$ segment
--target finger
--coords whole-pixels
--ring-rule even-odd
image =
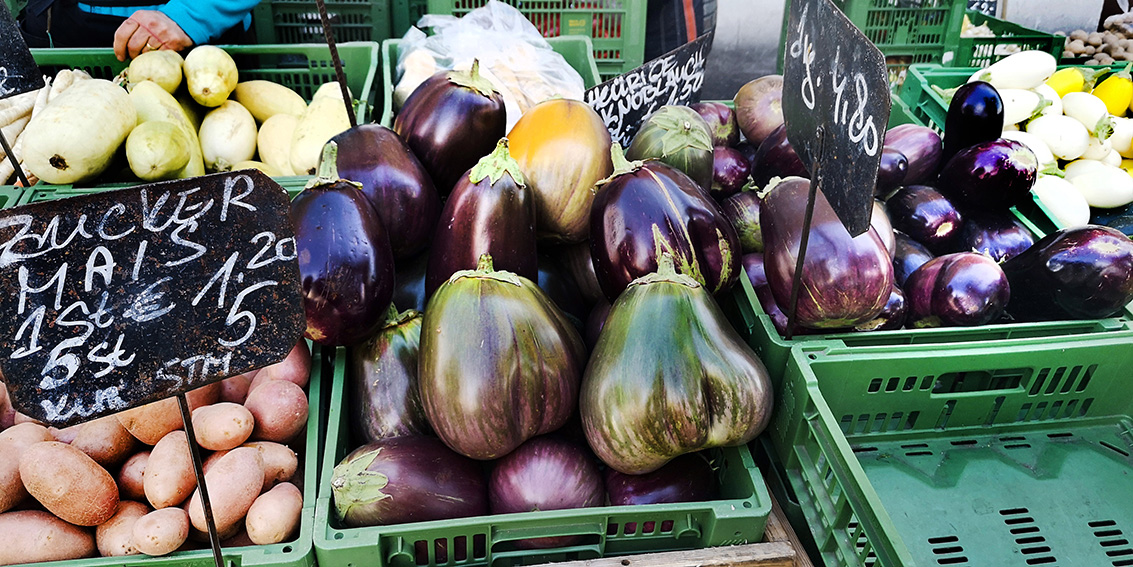
[[[113,44],[115,55],[119,61],[124,61],[128,53],[128,42],[133,34],[139,28],[139,24],[131,19],[127,19],[121,24],[115,32]]]
[[[135,58],[143,52],[151,36],[143,30],[137,30],[131,37],[127,44],[128,51],[131,58]]]

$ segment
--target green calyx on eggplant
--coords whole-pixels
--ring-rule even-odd
[[[701,284],[674,269],[673,259],[666,254],[662,258],[657,272],[636,279],[613,304],[584,375],[579,405],[586,438],[597,456],[610,467],[625,474],[643,474],[656,470],[677,456],[707,448],[747,443],[766,427],[772,407],[772,391],[767,370],[758,357],[731,326],[712,297]]]
[[[383,323],[393,292],[395,275],[393,255],[388,236],[379,217],[356,183],[339,179],[336,168],[336,144],[330,141],[325,148],[319,167],[319,173],[291,203],[289,214],[294,225],[307,325],[305,337],[325,345],[353,345],[367,338]]]
[[[691,178],[706,192],[711,189],[713,177],[713,150],[712,135],[706,122],[696,111],[686,106],[666,105],[659,109],[644,121],[625,152],[626,157],[631,160],[640,160],[655,158],[682,171]]]
[[[590,248],[596,275],[604,293],[611,303],[634,279],[656,271],[659,257],[664,253],[671,254],[679,272],[690,276],[715,294],[728,289],[738,280],[741,249],[736,231],[717,203],[689,177],[676,168],[655,160],[628,162],[622,154],[620,146],[614,144],[611,151],[615,170],[613,175],[599,184],[598,193],[590,213]]]
[[[509,156],[507,138],[501,138],[493,152],[479,160],[456,184],[443,209],[430,251],[426,279],[427,298],[453,274],[461,270],[475,269],[482,254],[490,254],[499,270],[511,271],[531,280],[537,279],[538,263],[536,247],[535,201],[533,193],[526,187],[517,162]]]
[[[428,302],[423,323],[419,367],[419,382],[426,415],[438,436],[453,450],[478,460],[493,459],[505,455],[530,438],[562,428],[574,410],[586,352],[578,331],[544,292],[533,281],[513,273],[494,270],[491,256],[484,254],[475,270],[458,271],[439,287]]]
[[[448,195],[463,173],[467,171],[482,157],[490,153],[498,140],[506,134],[506,117],[503,99],[487,79],[480,75],[478,61],[474,61],[469,71],[443,71],[433,75],[410,94],[394,121],[394,130],[413,151],[431,177],[438,193],[442,196]]]
[[[407,435],[429,435],[431,431],[422,407],[417,379],[420,337],[423,315],[414,309],[400,312],[391,304],[386,324],[369,339],[349,351],[350,365],[348,377],[350,397],[350,415],[354,430],[367,442]]]

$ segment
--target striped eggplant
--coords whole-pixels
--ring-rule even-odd
[[[714,164],[712,135],[706,122],[696,111],[686,106],[666,105],[647,117],[625,151],[627,158],[631,160],[641,160],[655,158],[683,172],[707,193],[712,185]]]
[[[597,456],[610,467],[627,475],[653,472],[677,456],[711,447],[738,445],[750,441],[767,426],[772,408],[772,389],[766,367],[728,322],[709,292],[694,279],[676,272],[672,257],[663,253],[658,271],[634,280],[613,305],[584,374],[579,406],[586,438]]]
[[[514,450],[527,439],[562,428],[574,410],[586,354],[580,334],[546,294],[532,281],[510,272],[494,270],[490,255],[484,254],[475,270],[459,271],[439,287],[428,302],[423,323],[418,377],[426,416],[439,437],[456,452],[481,460],[498,458]]]
[[[431,430],[423,412],[417,380],[420,334],[423,317],[417,310],[409,310],[399,313],[392,304],[385,325],[367,341],[349,350],[350,366],[348,378],[350,397],[350,416],[354,431],[359,433],[364,441],[371,442],[398,436],[430,434]]]

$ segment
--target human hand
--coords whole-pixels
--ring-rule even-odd
[[[179,51],[192,46],[193,42],[183,30],[170,18],[162,12],[151,10],[137,10],[115,31],[114,42],[114,50],[118,61],[125,61],[127,57],[134,58],[144,52],[161,49],[170,49]]]

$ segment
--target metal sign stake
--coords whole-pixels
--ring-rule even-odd
[[[24,173],[8,142],[0,130],[0,143],[8,159],[13,166],[18,177],[18,178],[25,188],[30,187],[30,183]],[[1,182],[5,180],[0,180]]]
[[[805,209],[799,251],[793,275],[788,310],[787,332],[785,338],[789,341],[793,336],[797,323],[797,302],[799,293],[802,286],[802,275],[809,238],[817,192],[822,180],[821,159],[815,161],[814,179],[809,186],[807,205]],[[817,152],[819,156],[823,155],[825,136],[824,126],[819,125],[816,131]]]
[[[348,117],[351,128],[357,127],[357,120],[355,115],[341,62],[339,58],[333,32],[331,28],[327,11],[323,0],[316,0],[317,7],[319,12],[325,39],[330,51],[331,58],[333,62],[336,75],[336,79],[339,84],[344,102],[346,107]]]
[[[207,526],[210,543],[216,567],[224,567],[224,562],[221,551],[221,544],[217,530],[207,489],[199,447],[195,439],[195,434],[191,420],[191,414],[185,393],[179,393],[177,396],[187,438],[197,483],[200,490],[204,514]]]

